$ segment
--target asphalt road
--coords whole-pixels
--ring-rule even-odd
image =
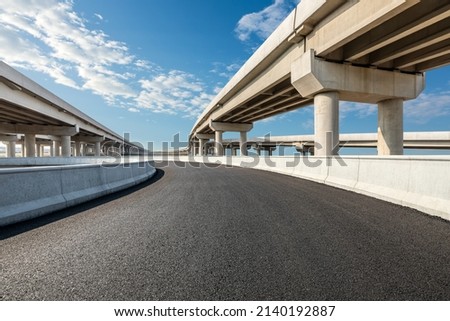
[[[450,223],[412,210],[360,195],[307,181],[267,172],[237,168],[180,168],[173,165],[159,170],[154,179],[128,191],[122,192],[35,220],[0,229],[0,300],[450,300]]]

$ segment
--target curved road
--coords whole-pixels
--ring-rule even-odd
[[[153,180],[128,191],[119,193],[32,221],[0,229],[0,300],[450,300],[450,223],[412,210],[360,195],[307,181],[267,172],[237,168],[178,167],[173,164],[160,169]]]

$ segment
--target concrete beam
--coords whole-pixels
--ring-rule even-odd
[[[197,133],[195,136],[198,138],[196,139],[202,140],[200,139],[207,140],[214,139],[215,137],[215,135],[213,134],[207,134]]]
[[[211,120],[209,126],[212,130],[216,131],[229,132],[246,132],[250,131],[253,127],[253,124],[243,123],[233,123],[215,122]]]
[[[319,56],[323,56],[345,45],[357,37],[378,26],[387,21],[391,18],[420,2],[420,0],[360,0],[358,1],[348,1],[342,6],[326,17],[319,24],[313,32],[308,35],[306,43],[308,48],[314,48]]]
[[[61,137],[60,136],[50,135],[36,135],[36,139],[39,139],[53,141],[60,141],[61,139]]]
[[[18,135],[6,135],[0,134],[0,141],[9,142],[15,142],[20,140],[20,136]]]
[[[105,140],[105,136],[84,136],[78,135],[71,138],[71,140],[75,142],[91,143],[93,144],[98,142],[102,142]]]
[[[27,134],[40,134],[47,135],[68,136],[72,136],[79,133],[79,129],[78,125],[72,126],[66,126],[36,125],[14,124],[0,123],[0,132],[10,133]]]
[[[292,63],[291,81],[293,85],[303,97],[314,97],[317,93],[333,91],[339,92],[339,96],[341,100],[348,101],[370,103],[377,103],[381,101],[400,98],[404,100],[414,99],[423,91],[425,84],[424,75],[402,73],[335,63],[321,60],[316,58],[313,49],[305,53],[297,60]]]

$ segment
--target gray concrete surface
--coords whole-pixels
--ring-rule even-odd
[[[19,164],[28,164],[27,160],[40,159],[34,162],[40,166],[5,168],[0,168],[0,226],[8,225],[44,215],[59,210],[139,184],[155,175],[155,169],[145,161],[118,159],[116,163],[112,163],[110,158],[73,158],[48,158],[52,160],[33,158],[22,158]],[[0,165],[10,163],[7,161],[0,161]],[[58,162],[65,165],[51,166]]]
[[[159,171],[151,182],[26,223],[0,229],[0,300],[450,300],[450,225],[447,221],[365,196],[300,179],[263,171],[239,168],[179,168],[172,165]]]

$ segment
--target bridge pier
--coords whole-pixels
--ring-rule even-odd
[[[16,157],[16,143],[15,141],[11,141],[8,143],[7,152],[7,157],[11,157],[12,158]]]
[[[198,154],[199,156],[203,156],[205,152],[204,151],[206,143],[210,140],[203,139],[199,139],[199,147]]]
[[[378,143],[377,147],[378,151],[378,155],[403,155],[403,99],[392,99],[390,100],[386,100],[378,103]]]
[[[303,97],[314,99],[315,111],[315,156],[331,156],[337,154],[339,139],[339,99],[347,101],[378,104],[379,113],[378,120],[378,155],[403,155],[403,101],[416,98],[424,88],[424,74],[411,74],[332,62],[315,57],[315,52],[311,49],[291,64],[291,83]]]
[[[223,140],[223,131],[219,130],[216,130],[215,133],[215,156],[222,156],[224,155]]]
[[[210,140],[215,138],[215,135],[213,134],[196,134],[196,137],[199,141],[199,153],[198,151],[199,156],[204,156],[208,154],[207,147],[207,145]]]
[[[240,132],[240,141],[241,155],[246,156],[247,154],[246,142],[247,140],[247,132],[253,128],[253,124],[245,123],[232,123],[218,122],[210,121],[209,127],[215,132],[216,156],[223,156],[223,143],[222,136],[223,132]]]
[[[315,155],[320,156],[324,156],[337,155],[339,147],[339,92],[325,92],[317,94],[314,98],[314,117],[315,139]]]
[[[36,143],[36,157],[41,157],[42,155],[42,145],[40,143]]]
[[[76,157],[82,156],[81,153],[81,143],[79,141],[75,141],[74,148],[75,146],[75,153],[74,153]]]
[[[35,157],[36,155],[36,138],[35,134],[25,134],[25,145],[26,157]]]
[[[61,150],[61,142],[57,140],[54,140],[53,143],[53,156],[58,157],[61,155],[60,148]]]
[[[101,142],[99,141],[97,142],[95,142],[95,155],[96,157],[100,157],[101,155]]]
[[[248,156],[247,143],[247,131],[241,131],[240,134],[240,142],[239,147],[240,145],[240,150],[241,156]]]
[[[70,157],[71,155],[71,136],[61,136],[61,156],[64,157]]]
[[[12,158],[16,157],[16,142],[19,141],[19,136],[17,135],[6,135],[0,134],[0,141],[1,141],[7,145],[6,154],[7,152],[7,157],[11,157]]]

